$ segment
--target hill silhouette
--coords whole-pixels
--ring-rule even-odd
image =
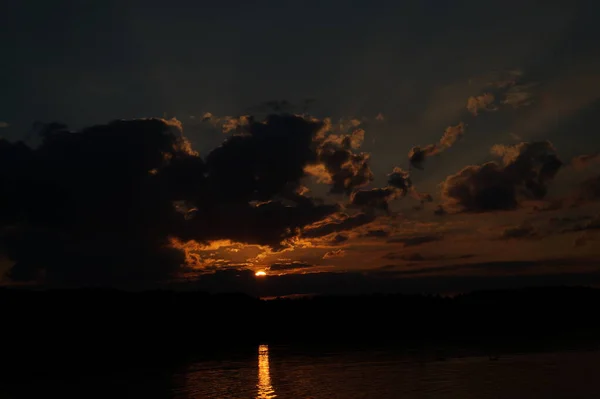
[[[499,291],[482,291],[448,297],[425,295],[399,295],[321,296],[286,299],[263,300],[243,294],[209,294],[198,292],[154,291],[138,292],[98,289],[52,290],[0,289],[0,301],[3,305],[2,350],[0,366],[4,372],[46,372],[66,368],[120,366],[132,364],[163,365],[192,357],[212,356],[248,348],[254,352],[259,343],[303,346],[307,348],[353,348],[382,346],[432,348],[459,346],[498,352],[508,348],[577,347],[596,346],[600,340],[600,321],[594,314],[600,303],[600,290],[581,287],[554,287]]]

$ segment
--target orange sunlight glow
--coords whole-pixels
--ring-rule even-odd
[[[258,270],[255,274],[255,276],[260,277],[266,276],[266,272],[261,270],[259,272]]]
[[[256,399],[272,399],[277,397],[271,383],[269,361],[269,354],[268,345],[260,345],[258,349],[258,382],[257,387],[258,391],[257,394]]]

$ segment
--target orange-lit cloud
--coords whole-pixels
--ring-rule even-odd
[[[419,169],[423,169],[423,165],[427,157],[439,154],[453,146],[464,134],[466,127],[466,123],[461,122],[456,125],[448,126],[445,130],[439,142],[435,144],[430,144],[424,147],[414,147],[409,151],[408,156],[410,165]]]
[[[466,107],[468,111],[474,115],[478,115],[480,111],[495,111],[499,108],[494,104],[495,98],[493,94],[489,93],[485,93],[481,95],[469,97]]]
[[[323,259],[327,259],[339,257],[343,257],[346,255],[346,251],[342,249],[337,249],[328,252],[323,255]]]

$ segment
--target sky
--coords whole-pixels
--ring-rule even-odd
[[[90,2],[25,0],[2,6],[0,82],[0,184],[5,188],[0,215],[0,274],[5,285],[150,287],[158,284],[214,290],[239,290],[280,295],[317,292],[404,291],[452,292],[519,285],[596,284],[600,282],[600,128],[600,97],[599,6],[594,0],[481,2],[477,1],[279,1],[117,1]],[[264,270],[268,276],[257,279],[254,272]]]

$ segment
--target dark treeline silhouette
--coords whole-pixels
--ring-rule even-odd
[[[600,340],[600,321],[595,314],[600,302],[600,289],[559,287],[500,291],[483,291],[449,297],[422,295],[319,296],[303,298],[263,300],[241,294],[214,294],[168,291],[131,292],[99,289],[53,290],[0,289],[0,301],[3,305],[1,368],[6,371],[40,371],[57,370],[61,367],[121,366],[138,363],[162,365],[191,357],[214,356],[245,349],[254,352],[259,343],[294,345],[309,348],[353,348],[381,346],[433,348],[452,345],[496,351],[517,347],[530,348],[597,345]]]

